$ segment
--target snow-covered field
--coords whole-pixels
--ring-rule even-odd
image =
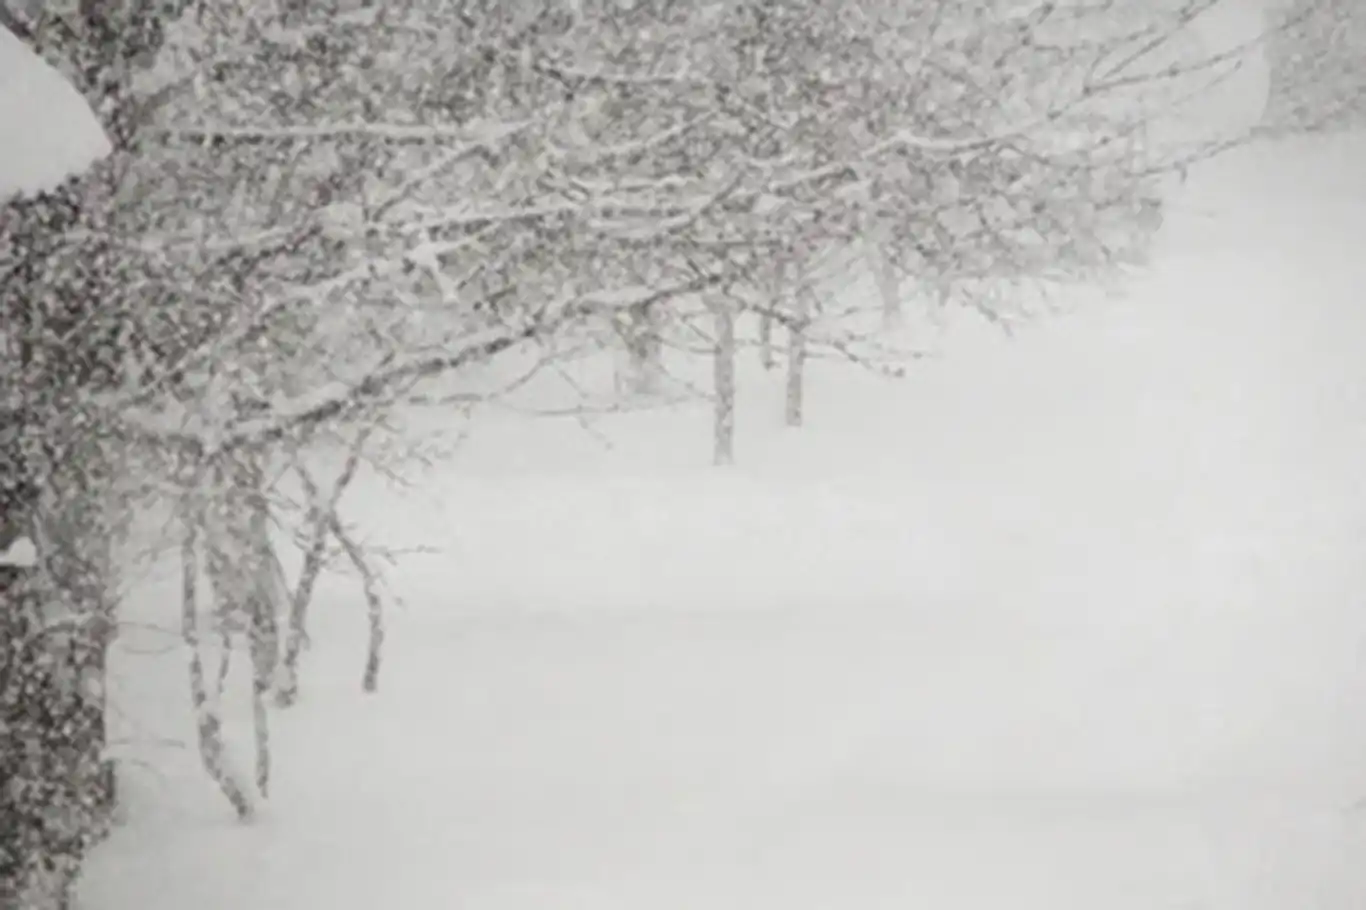
[[[333,577],[318,595],[318,643],[307,656],[304,702],[276,717],[277,778],[268,813],[240,827],[196,765],[181,651],[150,629],[130,627],[120,659],[122,720],[131,818],[92,860],[82,891],[87,910],[451,907],[463,910],[857,908],[948,910],[1356,910],[1366,905],[1366,770],[1366,497],[1366,347],[1364,139],[1264,146],[1196,172],[1171,218],[1158,265],[1120,300],[1103,297],[1006,340],[964,319],[936,343],[941,353],[893,384],[829,362],[812,369],[807,429],[781,428],[778,377],[746,373],[736,468],[709,469],[708,415],[700,408],[600,418],[589,434],[572,421],[489,416],[455,458],[400,491],[368,478],[344,506],[377,541],[432,547],[389,574],[398,595],[380,694],[360,694],[365,612],[355,581]],[[163,623],[175,614],[174,579],[151,577],[134,610]]]

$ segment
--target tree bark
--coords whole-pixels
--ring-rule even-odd
[[[759,354],[761,367],[767,371],[771,371],[776,365],[773,342],[774,321],[770,312],[762,312],[759,317]]]
[[[881,302],[881,311],[883,327],[887,330],[893,330],[903,325],[904,317],[900,281],[895,262],[884,239],[876,235],[868,239],[869,251]]]
[[[734,437],[736,386],[736,373],[735,369],[736,351],[735,314],[731,301],[715,296],[709,303],[713,315],[715,336],[713,355],[714,375],[713,463],[718,466],[731,465],[734,460]]]
[[[330,532],[329,519],[331,513],[328,504],[323,502],[321,491],[306,469],[300,467],[297,471],[309,500],[308,520],[310,539],[294,591],[290,594],[285,643],[276,690],[276,703],[283,708],[296,704],[299,688],[299,663],[307,636],[307,615],[314,588],[323,568],[327,538]]]
[[[774,313],[781,308],[786,289],[786,277],[787,271],[783,263],[780,261],[776,263],[767,307],[760,310],[759,317],[759,354],[761,367],[766,370],[772,370],[776,365],[773,339],[775,324]]]
[[[788,366],[785,397],[785,424],[790,427],[800,427],[804,420],[804,372],[807,355],[807,332],[810,320],[812,289],[803,286],[793,296],[794,310],[788,324]]]
[[[270,518],[263,463],[264,453],[249,449],[239,453],[236,464],[240,472],[242,492],[246,493],[246,540],[242,541],[243,554],[250,560],[251,584],[247,612],[252,670],[252,707],[256,741],[256,783],[261,796],[268,796],[271,762],[268,701],[280,659],[280,639],[277,610],[281,594],[276,583],[273,546],[270,537]]]
[[[365,666],[362,679],[362,691],[369,693],[377,692],[378,680],[385,635],[383,604],[379,591],[378,579],[366,560],[364,552],[342,525],[334,510],[330,517],[330,530],[341,545],[360,576],[367,605],[368,639]]]
[[[51,191],[22,200],[0,200],[0,325],[16,334],[5,386],[24,403],[2,415],[23,456],[0,462],[0,506],[11,525],[19,504],[24,533],[31,535],[39,564],[27,585],[0,592],[0,615],[35,609],[41,613],[42,634],[30,635],[11,656],[10,670],[27,663],[50,668],[10,694],[0,709],[0,737],[23,736],[29,746],[16,752],[0,742],[5,758],[37,753],[38,758],[21,768],[8,769],[0,791],[0,829],[18,830],[20,841],[0,865],[0,897],[37,910],[68,905],[87,847],[101,827],[97,807],[108,799],[104,772],[106,659],[115,631],[116,580],[109,548],[123,529],[110,519],[117,462],[111,451],[117,428],[90,425],[89,396],[117,381],[124,362],[117,305],[123,287],[122,266],[108,239],[113,210],[97,176],[75,177]],[[39,28],[37,19],[9,6],[6,27],[65,73],[101,117],[118,154],[131,148],[138,106],[127,103],[136,67],[161,47],[163,21],[179,14],[186,0],[85,1],[57,28]],[[24,806],[29,800],[41,800],[36,818]],[[72,239],[76,227],[90,228],[80,240]],[[10,771],[26,779],[21,788]]]

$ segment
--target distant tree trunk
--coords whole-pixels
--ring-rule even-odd
[[[714,442],[713,463],[719,466],[730,465],[734,460],[734,434],[736,387],[736,346],[735,313],[731,301],[718,296],[708,302],[713,315],[715,336],[713,356],[714,374]]]
[[[759,310],[759,352],[761,367],[766,370],[772,370],[776,365],[773,339],[775,323],[774,313],[782,307],[783,298],[786,292],[786,266],[780,261],[775,264],[775,270],[767,305]]]
[[[621,313],[617,325],[626,353],[625,375],[618,375],[616,385],[619,393],[646,396],[658,394],[663,376],[661,321],[658,307],[647,304],[638,304],[627,308]]]
[[[369,693],[377,691],[382,652],[385,636],[383,605],[379,590],[378,579],[366,560],[364,553],[342,525],[334,511],[331,516],[330,529],[343,548],[362,579],[363,590],[367,605],[368,637],[366,660],[362,680],[362,691]]]
[[[774,319],[770,311],[764,310],[759,314],[759,353],[761,366],[765,370],[772,370],[776,365],[773,342]]]
[[[804,419],[804,371],[807,354],[807,333],[811,316],[812,297],[816,291],[805,285],[793,295],[793,312],[788,323],[788,367],[785,400],[785,424],[790,427],[800,427]]]
[[[249,605],[250,648],[252,667],[252,705],[256,739],[256,782],[262,796],[268,796],[271,758],[267,701],[273,688],[280,657],[280,642],[278,615],[282,592],[278,589],[274,567],[274,552],[270,537],[270,519],[263,463],[264,453],[248,450],[242,453],[240,464],[243,484],[252,494],[249,504],[247,552],[251,554],[256,586]]]
[[[901,327],[904,320],[900,281],[895,261],[889,248],[887,239],[875,234],[870,239],[868,247],[881,302],[882,321],[884,329],[891,330]]]

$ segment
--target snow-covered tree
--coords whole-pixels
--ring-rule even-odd
[[[240,620],[252,641],[254,692],[264,747],[265,696],[281,651],[297,661],[301,589],[283,592],[266,529],[273,478],[299,465],[310,444],[346,441],[428,380],[479,370],[501,358],[609,336],[628,351],[634,387],[649,392],[670,346],[715,357],[718,461],[731,457],[737,319],[751,313],[790,336],[789,420],[800,421],[801,362],[826,350],[869,363],[874,341],[819,291],[861,245],[874,251],[890,313],[905,285],[926,284],[999,318],[1012,308],[999,289],[1027,279],[1086,279],[1141,257],[1160,205],[1159,178],[1229,139],[1151,129],[1161,114],[1225,79],[1237,60],[1185,40],[1201,15],[1224,0],[1026,2],[1022,0],[724,0],[695,4],[647,0],[464,0],[254,0],[193,4],[185,0],[0,0],[10,53],[40,53],[92,110],[109,145],[53,167],[25,197],[0,203],[0,307],[9,347],[6,489],[40,539],[47,600],[69,607],[73,660],[93,683],[101,681],[118,587],[111,551],[127,504],[166,491],[185,519],[186,635],[197,645],[200,561],[213,585],[218,632]],[[244,816],[251,800],[225,761],[201,666],[193,669],[206,764]],[[361,565],[328,492],[308,479],[306,554],[329,534]],[[91,719],[82,754],[97,756],[103,728]],[[75,699],[93,719],[103,696]],[[62,180],[106,151],[109,157],[81,176]]]
[[[688,87],[709,86],[720,102],[702,129],[714,137],[710,170],[717,184],[734,187],[690,227],[688,257],[721,250],[716,271],[763,320],[762,337],[771,339],[773,321],[785,324],[797,369],[789,375],[790,399],[800,396],[800,361],[825,349],[861,362],[877,363],[880,344],[811,286],[836,268],[850,266],[850,249],[860,240],[872,251],[886,324],[896,322],[906,283],[1006,322],[1018,316],[1018,283],[1086,280],[1109,276],[1141,260],[1161,217],[1163,183],[1187,165],[1247,137],[1242,125],[1224,129],[1190,109],[1244,68],[1253,45],[1213,48],[1203,40],[1199,26],[1218,10],[1221,0],[1202,0],[1160,5],[1118,0],[1092,4],[1006,2],[902,4],[864,0],[852,3],[735,3],[712,6],[708,30],[692,32],[691,48],[706,64],[690,66]],[[721,319],[716,336],[731,338],[727,312],[712,300],[705,318]],[[675,87],[651,104],[659,110],[684,94]]]
[[[62,906],[85,851],[102,826],[113,791],[110,765],[104,759],[103,657],[112,629],[108,560],[102,538],[111,527],[106,499],[88,499],[87,469],[97,476],[104,469],[97,455],[79,467],[72,460],[92,453],[54,420],[54,408],[74,408],[69,358],[42,337],[76,348],[73,302],[44,293],[47,286],[71,290],[55,273],[71,263],[60,237],[80,216],[63,189],[111,151],[110,142],[83,95],[9,30],[11,17],[0,18],[0,180],[0,314],[4,352],[0,380],[0,540],[5,550],[0,566],[0,904],[30,907]]]

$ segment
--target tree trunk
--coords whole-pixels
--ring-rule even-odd
[[[294,591],[290,594],[285,643],[276,690],[276,703],[283,708],[291,706],[297,701],[299,685],[299,663],[307,636],[307,614],[313,591],[323,566],[331,514],[328,505],[322,501],[321,491],[306,470],[301,468],[298,473],[305,488],[305,494],[309,499],[309,525],[310,541]]]
[[[651,396],[659,393],[663,373],[662,357],[663,351],[660,320],[658,307],[639,303],[621,312],[617,325],[626,353],[625,375],[618,374],[616,385],[619,393],[641,396]]]
[[[107,653],[116,631],[117,584],[110,549],[124,529],[111,519],[118,464],[112,453],[118,427],[89,423],[98,412],[84,403],[117,382],[125,361],[121,315],[127,290],[122,258],[114,253],[109,235],[117,228],[111,197],[97,179],[71,179],[55,190],[23,200],[0,200],[0,260],[11,254],[0,275],[0,326],[21,335],[5,365],[5,391],[23,400],[22,406],[3,415],[5,430],[14,432],[26,457],[0,462],[0,506],[9,525],[18,502],[39,563],[29,585],[0,592],[0,615],[35,609],[41,613],[41,627],[21,641],[9,640],[9,669],[46,667],[0,705],[0,738],[21,736],[27,747],[16,751],[1,741],[0,846],[11,831],[21,840],[0,862],[0,905],[43,910],[67,906],[87,848],[102,824],[98,808],[109,800],[106,779],[105,681]],[[127,103],[137,63],[160,49],[163,22],[177,15],[187,1],[119,3],[86,1],[62,18],[63,28],[34,29],[33,6],[9,7],[6,28],[60,67],[101,116],[117,153],[131,148],[138,105]]]
[[[0,762],[0,827],[14,838],[0,864],[0,891],[27,907],[59,906],[67,899],[88,848],[108,825],[102,772],[105,746],[105,677],[108,650],[115,634],[115,582],[109,546],[121,533],[109,510],[112,467],[104,442],[68,422],[68,415],[81,412],[72,383],[79,373],[49,373],[64,360],[30,333],[26,333],[16,380],[25,405],[5,415],[10,444],[0,467],[4,536],[15,549],[25,542],[35,564],[0,591],[0,612],[21,622],[3,635],[6,680],[0,687],[0,751],[8,761]],[[33,328],[49,338],[42,292],[28,295]],[[6,312],[12,312],[9,291],[25,298],[26,276],[0,290]]]
[[[382,652],[385,636],[383,605],[380,595],[378,579],[366,560],[365,555],[343,526],[334,510],[330,519],[330,529],[345,551],[349,559],[361,577],[367,608],[367,616],[369,633],[365,665],[362,680],[362,691],[369,693],[377,692]]]
[[[713,463],[720,466],[733,464],[734,458],[734,434],[736,383],[735,367],[736,351],[735,313],[730,301],[719,297],[708,302],[714,318],[715,339],[713,355],[714,375],[714,440]]]
[[[336,537],[362,574],[369,603],[371,577],[362,555],[342,532],[337,510],[341,498],[355,476],[372,429],[366,427],[358,436],[352,445],[346,462],[329,495],[325,499],[320,487],[302,461],[296,461],[295,468],[309,502],[308,518],[310,538],[299,580],[294,591],[290,595],[280,570],[280,588],[286,591],[289,609],[284,649],[276,682],[276,701],[282,707],[288,707],[297,701],[299,682],[299,661],[307,639],[307,614],[314,588],[322,570],[328,536]]]
[[[274,553],[270,535],[270,519],[263,464],[264,453],[248,450],[240,455],[243,487],[249,491],[247,535],[243,550],[250,555],[254,586],[248,608],[250,650],[252,661],[252,705],[254,726],[256,733],[256,783],[261,796],[268,796],[271,758],[267,701],[273,688],[280,657],[280,640],[277,609],[281,599],[274,570]]]
[[[876,235],[869,240],[869,254],[872,264],[882,306],[881,311],[883,327],[887,330],[894,330],[903,324],[904,318],[900,284],[900,280],[895,262],[885,241]]]
[[[774,320],[772,314],[766,311],[759,314],[759,355],[762,368],[767,371],[771,371],[776,365],[773,343]]]
[[[0,907],[21,907],[32,890],[29,871],[41,857],[37,855],[43,837],[48,788],[54,785],[33,762],[33,750],[26,745],[44,739],[39,708],[50,696],[49,681],[41,671],[47,662],[42,647],[35,647],[42,620],[36,568],[6,565],[0,567],[0,670]]]
[[[775,324],[774,313],[781,308],[786,290],[786,277],[787,271],[783,263],[780,261],[776,263],[767,307],[761,309],[759,315],[759,352],[761,367],[766,370],[772,370],[776,365],[773,338]]]
[[[804,286],[793,295],[794,311],[788,325],[788,367],[785,400],[785,424],[790,427],[800,427],[804,419],[804,371],[807,354],[807,334],[810,318],[813,290]]]

